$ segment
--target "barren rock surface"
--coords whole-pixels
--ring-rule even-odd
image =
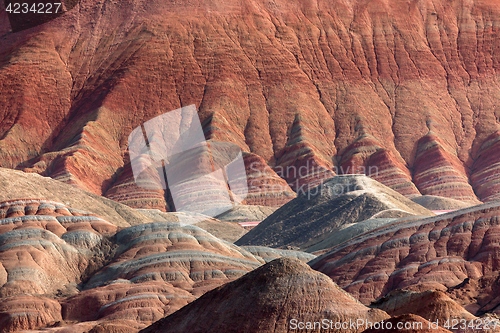
[[[292,246],[302,248],[308,248],[324,240],[344,227],[373,218],[386,218],[419,215],[429,216],[434,214],[430,211],[406,198],[397,192],[364,175],[345,175],[335,177],[325,182],[322,186],[314,188],[283,206],[237,241],[237,245],[257,245],[275,247],[281,247]],[[373,224],[365,224],[366,228],[373,228],[377,226]],[[332,246],[327,242],[324,246]],[[358,233],[362,232],[360,228]]]
[[[342,290],[326,276],[310,269],[307,265],[296,259],[277,259],[230,283],[209,292],[184,308],[144,329],[140,333],[165,332],[182,332],[207,333],[224,331],[237,333],[246,332],[250,333],[285,332],[292,332],[289,321],[292,317],[302,321],[317,321],[321,318],[327,318],[334,321],[344,321],[355,320],[359,318],[374,322],[388,318],[386,313],[377,309],[370,309],[364,306]],[[355,332],[361,330],[337,330],[333,329],[328,332]]]
[[[217,215],[217,219],[224,221],[233,222],[254,222],[261,221],[265,219],[278,209],[275,207],[271,207],[251,205],[240,205],[218,216]]]
[[[412,202],[413,201],[430,210],[435,211],[441,211],[456,210],[469,207],[474,205],[474,204],[458,200],[437,196],[423,195],[421,196],[412,198]]]
[[[250,253],[234,245],[219,239],[198,227],[190,225],[182,226],[176,223],[168,223],[160,222],[131,227],[118,232],[115,237],[118,247],[116,256],[111,263],[95,274],[86,284],[87,288],[99,286],[118,280],[128,280],[132,282],[157,281],[161,280],[190,291],[196,296],[198,296],[220,284],[235,279],[261,265],[259,261]]]
[[[398,316],[409,313],[418,315],[434,322],[437,320],[444,323],[447,319],[464,319],[468,321],[477,318],[453,300],[442,291],[436,291],[431,290],[423,292],[401,291],[393,292],[372,304],[378,308],[384,310],[392,316]]]
[[[491,203],[425,219],[391,224],[354,238],[333,248],[330,252],[311,261],[310,266],[328,275],[344,289],[366,304],[371,302],[396,289],[410,289],[415,291],[436,290],[446,291],[455,301],[475,315],[493,311],[500,303],[497,296],[498,278],[499,225],[500,203]]]
[[[276,249],[260,246],[242,246],[242,248],[248,251],[254,255],[263,259],[267,263],[275,259],[280,258],[286,258],[297,259],[307,263],[309,261],[317,257],[312,254],[300,251]]]
[[[177,222],[160,222],[140,225],[119,230],[117,226],[91,213],[69,207],[59,202],[36,199],[19,199],[0,203],[0,332],[14,332],[52,327],[52,332],[134,332],[174,312],[211,289],[238,278],[265,263],[264,259],[221,239],[196,226],[182,225]],[[166,213],[157,211],[155,216],[142,209],[146,216],[186,220],[190,217],[177,213]],[[232,223],[209,220],[206,225]]]
[[[191,1],[187,3],[137,0],[114,2],[107,0],[65,1],[65,14],[19,28],[19,21],[8,22],[4,2],[0,6],[0,166],[27,170],[49,176],[136,207],[169,210],[163,191],[139,191],[130,181],[126,140],[133,129],[163,113],[193,104],[197,107],[207,138],[216,141],[229,141],[237,145],[261,166],[253,169],[247,164],[249,178],[263,182],[250,193],[249,203],[272,206],[289,200],[292,189],[299,192],[333,175],[363,172],[407,196],[438,195],[472,202],[494,200],[497,196],[498,178],[495,172],[500,156],[497,152],[500,87],[497,81],[500,8],[495,1],[461,1],[428,0],[415,2],[379,0],[372,2],[312,0]]]
[[[41,198],[63,203],[69,207],[86,211],[91,211],[117,226],[127,226],[154,221],[133,209],[125,205],[117,203],[113,201],[65,184],[55,180],[35,174],[26,173],[3,168],[0,168],[0,201],[11,200],[16,200],[20,198]]]
[[[105,262],[105,252],[110,253],[113,246],[106,236],[112,236],[117,230],[116,226],[91,214],[76,210],[69,209],[64,205],[47,201],[31,200],[23,200],[0,203],[0,260],[3,273],[0,289],[0,297],[22,295],[28,293],[54,295],[59,292],[64,292],[66,287],[75,286],[85,278],[86,272],[94,270]]]

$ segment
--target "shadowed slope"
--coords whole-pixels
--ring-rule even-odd
[[[276,247],[292,246],[307,248],[321,241],[344,226],[373,218],[382,218],[399,217],[413,215],[434,215],[430,211],[406,198],[400,194],[368,177],[361,175],[347,175],[335,177],[327,181],[321,186],[314,188],[283,206],[236,242],[239,245],[258,245]]]

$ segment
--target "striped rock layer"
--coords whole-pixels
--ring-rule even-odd
[[[371,176],[407,196],[436,195],[473,202],[495,200],[498,196],[497,166],[500,161],[495,144],[499,129],[500,86],[498,82],[500,26],[500,6],[494,1],[467,1],[425,0],[409,3],[405,0],[348,1],[310,0],[191,1],[186,3],[138,0],[111,3],[106,0],[66,1],[64,14],[42,20],[21,21],[21,17],[6,14],[4,2],[0,7],[0,166],[40,173],[134,206],[167,210],[168,193],[142,191],[138,194],[126,169],[128,136],[138,126],[168,111],[194,104],[198,109],[207,140],[233,142],[245,152],[259,156],[271,170],[260,188],[265,194],[252,193],[252,199],[269,206],[287,200],[288,187],[281,192],[268,189],[281,176],[296,193],[333,175],[374,170]]]
[[[405,217],[417,215],[422,216],[434,215],[433,213],[393,190],[364,175],[342,175],[330,179],[321,185],[294,199],[280,208],[243,236],[235,243],[239,245],[253,245],[285,248],[290,246],[305,249],[323,243],[329,244],[328,238],[355,224],[364,223],[366,228],[360,228],[348,237],[373,229],[377,228],[379,224],[366,224],[364,221],[381,218],[390,218]]]
[[[370,309],[364,306],[342,290],[325,275],[312,270],[304,263],[296,259],[281,258],[274,260],[239,279],[209,292],[182,309],[144,329],[140,333],[165,332],[173,332],[213,333],[223,331],[233,333],[247,332],[252,333],[266,333],[271,332],[282,333],[294,331],[289,321],[294,318],[305,318],[301,321],[318,321],[326,317],[334,322],[360,319],[375,322],[388,318],[386,313],[377,309]],[[325,332],[360,332],[364,330],[363,326],[356,328],[321,330]]]
[[[1,325],[3,332],[12,332],[24,329],[43,327],[62,320],[61,304],[47,296],[68,295],[78,292],[77,286],[106,261],[106,252],[111,253],[113,246],[107,238],[116,232],[116,226],[91,214],[69,208],[59,203],[41,200],[18,200],[0,203],[0,297],[2,298]]]
[[[135,332],[181,308],[206,292],[220,285],[238,278],[265,263],[264,259],[218,238],[196,226],[165,222],[145,224],[120,230],[114,225],[90,213],[68,207],[61,203],[36,199],[0,201],[0,331],[5,332],[50,328],[54,331],[88,332],[94,330],[106,332]]]
[[[435,290],[442,290],[473,314],[498,311],[500,303],[497,297],[498,287],[497,281],[500,265],[498,254],[500,247],[498,240],[500,233],[499,217],[500,206],[497,202],[471,208],[467,208],[454,213],[418,220],[387,225],[354,238],[336,246],[328,253],[315,259],[309,263],[311,267],[328,275],[344,289],[366,304],[385,296],[392,291],[399,289],[407,289],[416,291]]]

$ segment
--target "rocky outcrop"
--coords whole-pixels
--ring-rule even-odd
[[[474,322],[477,318],[453,300],[442,291],[436,291],[430,290],[422,292],[402,291],[391,292],[387,296],[371,304],[376,307],[385,311],[392,316],[398,316],[406,314],[413,314],[418,315],[432,322],[442,323],[442,326],[448,320],[450,324],[452,320],[465,320],[467,323]]]
[[[179,332],[208,333],[221,331],[238,333],[243,332],[257,332],[261,333],[274,332],[291,332],[293,323],[292,319],[303,322],[312,322],[327,318],[333,322],[363,319],[373,322],[377,322],[388,317],[386,313],[380,310],[367,308],[343,291],[326,276],[312,270],[298,259],[277,259],[230,283],[209,292],[184,308],[144,329],[140,333],[159,332]],[[328,332],[354,332],[364,330],[360,329],[333,329]]]
[[[245,154],[244,158],[247,174],[248,192],[245,202],[248,205],[255,205],[277,207],[281,206],[296,197],[296,195],[284,179],[267,165],[266,161],[261,157],[255,154]]]
[[[485,140],[479,149],[478,156],[472,167],[471,178],[471,182],[475,189],[478,196],[484,201],[494,201],[500,199],[499,190],[500,173],[498,171],[499,163],[498,159],[500,154],[500,131],[496,131]]]
[[[217,216],[217,220],[218,219],[222,221],[233,222],[254,222],[261,221],[265,219],[278,209],[277,207],[273,207],[250,205],[239,205],[229,211]]]
[[[220,240],[198,227],[191,225],[182,226],[177,223],[153,223],[128,228],[117,233],[115,237],[118,247],[116,255],[112,262],[97,273],[86,283],[86,289],[104,285],[116,280],[126,280],[136,283],[148,281],[163,281],[190,291],[193,295],[198,296],[219,285],[237,278],[262,264],[251,254],[229,243]]]
[[[324,239],[304,249],[305,251],[319,255],[325,254],[338,245],[355,237],[369,231],[377,229],[380,227],[402,221],[416,220],[421,218],[421,216],[408,216],[410,217],[394,218],[372,218],[354,223],[344,225],[334,232],[329,233]]]
[[[174,222],[160,222],[121,229],[91,213],[69,207],[59,202],[36,199],[25,199],[0,202],[0,305],[0,330],[5,333],[53,327],[53,332],[135,332],[183,307],[207,291],[241,276],[265,263],[264,259],[218,238],[196,226]],[[155,216],[142,209],[146,216],[187,222],[190,217],[177,213],[166,213],[157,211]],[[214,223],[232,224],[213,220],[200,222],[210,226]],[[245,230],[236,224],[240,231]]]
[[[129,320],[134,332],[176,311],[196,299],[192,294],[183,289],[161,281],[152,281],[140,283],[131,283],[125,280],[120,280],[107,285],[82,291],[76,295],[66,299],[62,303],[62,315],[68,323],[80,322],[78,323],[94,322],[93,326],[108,324],[122,324]]]
[[[161,211],[170,211],[169,207],[166,201],[164,190],[153,188],[147,184],[145,179],[136,180],[135,181],[131,165],[132,164],[128,163],[118,172],[118,176],[111,186],[104,194],[104,196],[112,200],[126,205],[133,208],[142,209],[157,209]],[[151,178],[159,181],[157,173],[156,175],[151,175]]]
[[[242,246],[242,248],[248,251],[253,254],[253,255],[262,259],[267,263],[275,259],[280,258],[286,258],[297,259],[302,261],[306,263],[315,258],[316,258],[316,255],[300,251],[277,249],[260,246]]]
[[[337,176],[327,181],[321,186],[314,188],[305,194],[300,195],[295,199],[283,206],[236,242],[239,245],[257,245],[275,247],[295,246],[301,248],[308,248],[322,241],[342,228],[351,224],[374,218],[386,218],[416,215],[433,215],[433,213],[415,203],[387,187],[364,175],[350,175],[348,176]],[[372,223],[365,226],[374,226]]]
[[[339,163],[339,169],[341,174],[365,174],[389,187],[394,190],[410,198],[420,194],[418,190],[412,182],[411,175],[404,162],[401,158],[397,158],[390,150],[383,148],[383,144],[371,135],[365,133],[360,136],[351,144],[346,148]]]
[[[104,263],[106,254],[111,252],[113,246],[107,238],[116,232],[117,227],[110,223],[88,213],[69,209],[61,204],[46,201],[32,200],[5,202],[0,204],[0,244],[0,260],[3,273],[0,288],[0,296],[4,297],[27,294],[42,294],[53,295],[59,292],[65,292],[65,288],[73,288],[85,278],[87,274]]]
[[[241,226],[237,223],[223,221],[200,214],[180,212],[163,212],[159,210],[151,209],[139,209],[138,211],[142,214],[155,221],[180,223],[182,225],[195,225],[208,232],[218,238],[232,243],[243,236],[247,232],[246,229]],[[254,207],[253,205],[248,207]],[[271,208],[267,207],[265,208],[269,209]]]
[[[324,145],[323,140],[327,139],[332,140],[333,131],[322,131],[319,119],[306,119],[298,112],[287,134],[288,139],[282,151],[276,156],[278,165],[275,169],[280,177],[284,178],[294,191],[298,193],[308,191],[312,188],[320,184],[325,180],[334,176],[333,165],[331,158],[334,153],[334,148],[328,145]],[[322,120],[329,128],[333,128],[333,121],[327,118]]]
[[[445,0],[429,0],[411,3],[380,0],[367,4],[362,1],[256,1],[228,4],[218,0],[207,2],[198,0],[187,3],[136,0],[114,3],[104,0],[63,1],[64,15],[35,22],[11,15],[9,25],[3,2],[0,8],[0,166],[27,170],[53,177],[134,206],[161,209],[163,195],[146,191],[136,194],[127,171],[127,138],[133,129],[163,113],[193,104],[198,108],[207,139],[231,142],[261,159],[260,171],[270,167],[296,191],[301,192],[350,166],[378,167],[375,179],[409,197],[421,194],[443,196],[468,201],[493,200],[498,193],[494,171],[500,159],[493,146],[498,130],[499,85],[496,78],[500,56],[494,47],[500,38],[495,28],[499,24],[500,10],[495,2],[461,1],[450,7]],[[288,187],[278,191],[270,188],[280,180],[271,173],[260,179],[264,182],[249,196],[249,202],[273,206],[287,200]],[[28,22],[25,30],[19,26],[21,21]]]
[[[454,152],[448,151],[439,137],[431,131],[418,141],[417,152],[414,165],[414,182],[423,195],[435,195],[477,204],[479,203],[475,194],[468,180],[466,170]]]
[[[494,290],[498,289],[498,251],[499,247],[497,239],[499,232],[498,219],[500,208],[499,203],[491,203],[421,220],[391,224],[354,238],[335,247],[328,253],[309,262],[312,267],[328,275],[344,289],[366,304],[371,302],[397,289],[408,289],[416,291],[435,290],[445,291],[458,303],[474,314],[492,311],[499,303]]]
[[[475,205],[472,203],[438,196],[424,195],[416,197],[412,198],[412,202],[413,201],[422,206],[430,210],[435,211],[449,211],[461,209],[469,207]]]
[[[1,332],[16,332],[33,329],[39,327],[52,326],[62,321],[61,310],[61,305],[55,300],[49,298],[24,295],[19,295],[14,297],[2,298],[0,306],[0,328]]]
[[[139,212],[125,205],[117,203],[111,200],[98,196],[77,188],[52,179],[35,174],[26,173],[3,168],[0,168],[0,201],[12,200],[16,201],[20,198],[43,198],[46,200],[63,203],[66,206],[85,211],[91,211],[95,214],[116,225],[124,227],[136,224],[154,221]]]

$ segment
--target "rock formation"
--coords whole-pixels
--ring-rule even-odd
[[[0,245],[0,260],[2,267],[2,276],[0,290],[0,296],[6,297],[26,294],[46,294],[50,295],[64,291],[65,286],[74,287],[90,272],[104,263],[106,252],[111,252],[112,244],[106,237],[114,234],[118,228],[112,224],[88,213],[69,209],[61,204],[36,200],[18,201],[0,203]]]
[[[456,210],[469,207],[473,205],[473,204],[458,200],[437,196],[425,195],[420,196],[412,198],[412,202],[413,201],[422,206],[430,210],[435,211],[449,211]]]
[[[335,177],[291,201],[283,206],[236,242],[239,245],[257,245],[275,247],[295,246],[301,248],[307,248],[322,241],[345,226],[373,218],[383,218],[400,217],[414,215],[433,215],[433,213],[393,190],[364,175],[346,175]],[[366,227],[378,225],[366,224]]]
[[[217,220],[218,219],[222,221],[233,222],[258,222],[262,221],[272,214],[277,208],[273,207],[252,205],[239,205],[228,211],[222,214],[217,216]]]
[[[256,172],[247,164],[248,178],[259,183],[250,194],[247,203],[274,206],[290,200],[290,188],[299,193],[336,174],[364,172],[405,196],[436,195],[474,202],[495,200],[498,196],[498,178],[495,172],[500,156],[497,152],[500,87],[495,76],[500,62],[498,53],[500,9],[494,1],[459,1],[452,5],[443,0],[426,0],[409,4],[403,1],[321,1],[256,0],[227,3],[221,0],[205,1],[198,0],[187,3],[135,0],[117,3],[106,0],[63,1],[64,13],[56,17],[37,16],[35,21],[6,13],[4,1],[0,7],[0,166],[40,173],[137,207],[169,210],[165,193],[138,190],[131,181],[126,140],[133,129],[163,113],[193,104],[198,108],[207,139],[234,143],[259,165]]]
[[[220,240],[198,227],[190,225],[182,226],[176,223],[170,223],[158,222],[131,227],[116,233],[117,252],[112,262],[94,275],[86,284],[87,288],[101,286],[117,280],[126,280],[136,283],[143,281],[165,281],[189,291],[194,295],[198,296],[215,287],[228,281],[235,279],[261,265],[259,261],[250,253],[231,244]]]
[[[58,202],[36,199],[22,199],[0,202],[0,305],[0,332],[13,332],[53,327],[53,331],[92,332],[135,332],[181,308],[207,291],[241,276],[265,263],[264,259],[218,238],[196,226],[180,224],[176,222],[161,222],[139,225],[118,231],[117,226],[88,212],[72,208]],[[48,190],[57,186],[70,187],[69,192],[89,202],[83,192],[68,185],[47,179]],[[158,211],[156,217],[176,218],[182,213],[163,213]],[[213,220],[219,224],[232,224]],[[182,216],[180,220],[186,220],[188,216]]]
[[[445,291],[453,299],[473,314],[480,315],[486,312],[492,312],[500,303],[496,295],[498,288],[498,245],[500,204],[490,203],[426,219],[390,224],[352,239],[336,246],[330,252],[311,261],[310,266],[328,275],[344,289],[366,304],[386,295],[396,289],[409,289],[415,291],[438,290]]]
[[[255,256],[263,259],[267,263],[275,259],[280,258],[286,258],[297,259],[307,263],[308,262],[317,257],[314,255],[306,252],[290,250],[276,249],[260,246],[242,246],[242,248],[250,252]]]
[[[500,132],[498,131],[490,135],[482,144],[478,153],[478,157],[475,161],[472,167],[471,182],[479,196],[485,201],[492,201],[500,199],[498,188],[499,187],[498,182],[499,176],[498,169],[498,159],[500,143]]]
[[[0,201],[12,200],[16,201],[20,198],[43,198],[46,200],[64,203],[69,207],[86,211],[91,211],[106,220],[118,226],[127,226],[154,221],[139,212],[124,205],[65,184],[47,177],[43,177],[37,174],[30,174],[3,168],[0,168]]]
[[[468,321],[477,318],[453,300],[442,291],[435,291],[431,290],[422,292],[403,291],[399,290],[391,293],[371,304],[378,308],[382,309],[392,316],[397,316],[409,313],[418,315],[432,321],[438,320],[444,322],[449,319],[464,319]]]
[[[292,331],[293,319],[304,322],[313,322],[325,318],[334,322],[349,322],[349,320],[365,319],[371,322],[376,322],[388,318],[386,313],[377,309],[370,309],[364,306],[342,290],[326,276],[312,270],[299,260],[282,258],[277,259],[230,283],[209,292],[175,313],[155,323],[140,333],[165,332],[173,333],[178,332],[208,333],[224,331],[229,333],[254,332],[264,333],[271,332],[283,333]],[[359,332],[365,329],[332,329],[327,332]]]

